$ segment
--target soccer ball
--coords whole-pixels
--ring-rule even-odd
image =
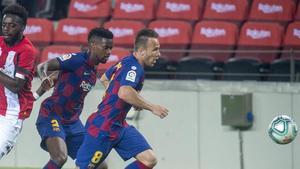
[[[280,144],[287,144],[294,140],[297,134],[298,128],[297,130],[297,125],[289,116],[285,115],[278,115],[280,116],[276,116],[271,122],[268,129],[268,133],[271,139],[277,143]]]

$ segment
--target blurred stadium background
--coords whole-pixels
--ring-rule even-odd
[[[140,117],[134,115],[132,123],[137,126],[153,146],[159,160],[158,169],[296,169],[300,169],[300,146],[298,137],[293,143],[283,146],[276,145],[268,137],[266,131],[269,123],[277,114],[286,114],[293,117],[300,125],[300,86],[299,82],[300,62],[300,1],[296,0],[111,0],[1,0],[1,9],[8,4],[18,2],[24,5],[29,11],[30,17],[24,34],[31,39],[39,51],[36,64],[65,53],[76,52],[85,48],[87,35],[90,29],[96,26],[103,26],[111,30],[114,34],[115,47],[107,64],[98,66],[99,74],[103,73],[106,68],[116,63],[124,56],[130,53],[136,32],[142,28],[148,27],[156,30],[160,36],[162,57],[154,68],[146,68],[146,79],[143,95],[151,100],[156,101],[170,108],[170,116],[165,120],[160,120],[154,117],[148,112],[142,112]],[[17,145],[8,156],[1,160],[0,167],[5,168],[39,168],[48,161],[48,155],[39,148],[39,138],[34,125],[41,102],[47,95],[35,103],[34,110],[30,119],[26,120],[23,131]],[[239,131],[224,124],[222,95],[237,96],[251,92],[251,109],[254,116],[252,127]],[[103,90],[102,86],[97,86],[89,95],[86,101],[82,119],[84,122],[89,113],[93,112],[100,101]],[[114,152],[108,157],[108,163],[111,169],[124,168],[125,164]],[[74,168],[74,163],[70,158],[64,168]],[[35,78],[32,89],[38,88],[39,80]]]

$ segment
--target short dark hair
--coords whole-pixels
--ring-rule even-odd
[[[18,4],[12,4],[14,5],[10,5],[4,8],[2,13],[2,17],[7,14],[9,14],[16,15],[22,19],[24,25],[28,24],[27,23],[28,13],[26,9],[22,6]]]
[[[135,51],[139,50],[137,49],[141,47],[146,47],[148,39],[149,38],[157,38],[159,37],[158,33],[151,29],[144,29],[140,30],[137,34],[137,35],[135,39],[134,47],[134,51]]]
[[[97,27],[95,28],[94,28],[89,32],[88,37],[88,42],[90,42],[90,40],[94,37],[100,37],[108,39],[113,39],[113,33],[109,30],[105,28],[101,27]]]

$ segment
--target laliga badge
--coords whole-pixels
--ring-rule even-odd
[[[133,70],[132,70],[128,71],[128,72],[126,76],[126,80],[133,82],[135,82],[136,74],[137,73]]]

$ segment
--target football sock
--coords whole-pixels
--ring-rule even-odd
[[[44,169],[61,169],[54,161],[50,160],[49,161],[43,168]]]
[[[133,162],[128,165],[125,169],[152,169],[148,167],[139,161],[137,160]]]

